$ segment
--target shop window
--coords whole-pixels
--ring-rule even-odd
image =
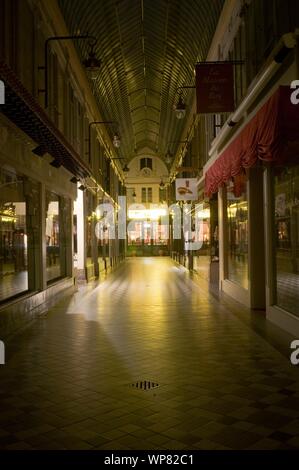
[[[151,246],[167,245],[168,241],[168,227],[158,221],[150,220],[144,220],[142,221],[131,221],[130,226],[128,230],[128,246],[134,245],[139,246]]]
[[[275,235],[276,247],[275,251],[276,255],[276,302],[278,306],[292,313],[299,317],[298,303],[299,305],[299,165],[285,170],[280,174],[275,177]]]
[[[48,283],[56,279],[61,277],[63,274],[61,264],[61,257],[60,234],[60,198],[56,194],[46,191],[46,228],[45,232],[46,236],[46,278]]]
[[[246,175],[241,174],[227,185],[227,209],[228,231],[228,243],[227,266],[227,271],[228,279],[242,286],[243,288],[248,289],[248,209],[247,188]]]
[[[1,169],[0,176],[0,301],[4,300],[19,294],[28,290],[28,258],[27,247],[28,243],[27,234],[27,226],[26,222],[27,206],[24,191],[24,185],[25,179],[17,174]]]

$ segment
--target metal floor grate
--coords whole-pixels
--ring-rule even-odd
[[[139,390],[143,390],[145,391],[154,389],[160,386],[159,385],[159,384],[155,382],[151,381],[143,380],[145,381],[138,381],[131,384],[130,383],[130,387]]]

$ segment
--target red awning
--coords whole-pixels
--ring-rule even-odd
[[[258,159],[264,161],[282,164],[295,158],[299,163],[299,146],[293,143],[299,144],[299,105],[292,104],[290,98],[292,90],[287,86],[281,86],[262,107],[240,133],[218,158],[212,166],[207,171],[205,177],[205,193],[208,197],[226,182],[237,175],[245,169],[254,165]]]

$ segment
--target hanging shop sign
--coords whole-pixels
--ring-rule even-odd
[[[184,201],[197,200],[198,197],[197,178],[180,178],[176,179],[176,200],[179,201]]]
[[[209,62],[196,64],[196,84],[197,106],[197,113],[201,114],[230,112],[234,110],[234,76],[233,63],[230,62],[208,63]]]

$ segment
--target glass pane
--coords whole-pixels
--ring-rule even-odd
[[[21,176],[2,170],[0,176],[0,301],[21,293],[28,290],[28,272],[27,249],[26,210],[26,203],[24,193],[24,180]]]
[[[140,170],[141,170],[146,167],[146,158],[141,158],[140,161]]]
[[[248,212],[247,189],[245,175],[243,182],[238,181],[238,188],[235,183],[227,186],[227,206],[228,228],[228,279],[237,283],[246,289],[248,289]]]
[[[142,188],[142,203],[146,203],[147,202],[146,193],[146,188]]]
[[[140,222],[131,221],[129,226],[128,227],[128,245],[142,245],[143,239],[143,224],[144,223]]]
[[[144,168],[150,168],[152,171],[152,159],[150,158],[141,158],[140,161],[140,170],[142,170]]]
[[[60,277],[61,275],[60,249],[59,228],[59,212],[60,208],[59,202],[59,198],[56,194],[52,193],[46,192],[46,276],[47,282],[55,279]]]
[[[299,305],[299,166],[286,170],[275,178],[275,202],[276,258],[276,274],[277,292],[276,299],[277,305],[298,316],[299,316],[298,303]]]
[[[192,241],[194,242],[202,238],[202,245],[200,249],[192,252],[193,256],[193,269],[201,276],[208,280],[209,279],[210,261],[210,245],[211,241],[210,220],[211,215],[210,212],[210,207],[208,203],[203,202],[200,209],[196,212],[196,216],[201,219],[201,223],[200,234],[196,234],[196,223],[193,219],[192,226]]]

